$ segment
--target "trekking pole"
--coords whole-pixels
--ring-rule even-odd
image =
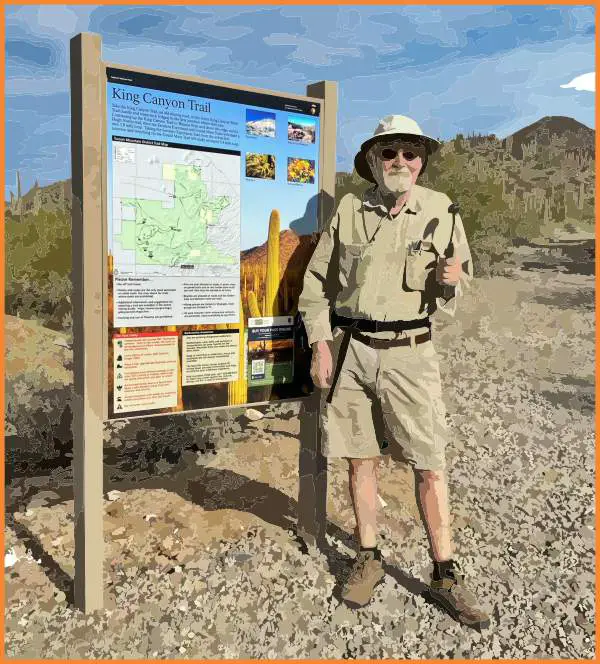
[[[460,209],[459,203],[452,203],[448,209],[448,213],[452,214],[452,227],[449,244],[444,254],[445,258],[449,258],[454,256],[454,247],[453,238],[455,223],[455,219]]]
[[[456,216],[460,209],[459,203],[451,203],[448,209],[448,213],[452,214],[452,228],[449,242],[444,254],[444,258],[446,259],[454,257],[454,247],[453,238]],[[454,294],[454,286],[443,284],[443,297],[447,300],[451,298]]]

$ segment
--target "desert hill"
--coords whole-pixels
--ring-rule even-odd
[[[564,116],[545,116],[539,120],[517,131],[503,140],[503,147],[509,147],[510,154],[517,159],[524,159],[523,145],[535,141],[540,145],[550,145],[554,142],[563,144],[565,149],[584,148],[594,152],[595,131],[584,124],[572,118]]]

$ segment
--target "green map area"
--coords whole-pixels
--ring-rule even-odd
[[[121,198],[121,205],[133,207],[135,211],[135,220],[122,219],[121,233],[115,234],[113,239],[121,244],[124,250],[135,250],[135,263],[141,265],[157,265],[175,267],[180,265],[235,264],[238,258],[224,253],[210,243],[207,236],[209,226],[218,224],[221,213],[231,204],[227,196],[211,197],[202,178],[202,169],[197,166],[163,164],[163,178],[174,182],[173,207],[163,207],[163,201],[139,198]]]

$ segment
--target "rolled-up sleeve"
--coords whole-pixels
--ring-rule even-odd
[[[462,273],[457,286],[444,286],[444,295],[436,299],[437,307],[447,315],[454,316],[456,312],[457,305],[457,301],[464,293],[468,289],[473,278],[473,262],[464,227],[461,217],[457,214],[455,218],[454,232],[452,238],[454,246],[454,256],[461,262],[462,268]]]
[[[309,345],[324,340],[332,340],[332,333],[330,324],[331,292],[331,284],[328,284],[328,274],[331,274],[331,262],[336,243],[339,220],[339,208],[321,234],[317,245],[308,264],[304,277],[303,288],[299,298],[298,309],[302,317],[306,329]]]

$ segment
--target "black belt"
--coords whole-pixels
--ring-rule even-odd
[[[410,338],[398,340],[373,340],[360,334],[360,332],[379,332],[384,331],[401,332],[422,327],[429,327],[429,332],[415,336],[415,343],[423,343],[431,339],[431,324],[428,318],[405,321],[380,321],[365,319],[356,319],[340,316],[334,311],[331,315],[331,325],[332,329],[336,327],[345,328],[337,359],[330,389],[326,399],[327,403],[331,403],[333,395],[349,345],[352,336],[373,347],[387,347],[410,344]]]
[[[386,349],[399,346],[411,345],[413,341],[417,345],[430,341],[432,337],[430,330],[420,335],[415,335],[411,341],[411,337],[405,337],[398,339],[380,339],[363,335],[359,332],[350,329],[350,335],[361,342],[375,349]]]
[[[381,321],[365,319],[349,318],[338,314],[334,311],[331,315],[331,327],[350,328],[363,332],[369,332],[374,333],[387,331],[398,332],[425,327],[431,328],[431,323],[428,317],[422,319],[391,321]]]

